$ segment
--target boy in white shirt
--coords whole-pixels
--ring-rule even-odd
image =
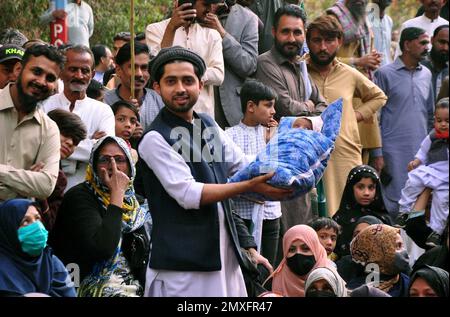
[[[250,80],[245,82],[241,89],[240,95],[242,110],[244,116],[239,124],[226,130],[228,135],[242,150],[247,155],[256,155],[263,150],[276,129],[277,123],[273,118],[275,111],[275,100],[277,95],[271,88],[256,80]],[[247,226],[254,237],[258,246],[258,250],[273,266],[277,251],[280,227],[281,209],[279,202],[267,201],[250,201],[246,198],[237,198],[232,200],[234,201],[237,213],[243,218]]]

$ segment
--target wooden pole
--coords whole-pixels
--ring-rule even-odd
[[[131,60],[131,98],[134,99],[135,97],[135,53],[134,55],[135,47],[134,49],[135,45],[134,38],[135,40],[134,23],[134,0],[129,0],[131,1],[130,6],[130,32]]]

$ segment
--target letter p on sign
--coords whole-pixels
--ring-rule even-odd
[[[67,28],[65,19],[56,19],[55,21],[50,24],[51,32],[51,44],[56,45],[54,46],[59,46],[67,42],[68,38],[67,33]]]

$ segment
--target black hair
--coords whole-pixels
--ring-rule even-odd
[[[135,37],[135,42],[141,41],[146,39],[145,34],[144,32],[139,32],[141,33],[137,33]]]
[[[442,25],[438,27],[434,30],[433,37],[436,37],[439,33],[441,30],[446,28],[448,29],[450,27],[449,24],[446,24]]]
[[[306,33],[306,38],[308,41],[310,40],[312,31],[314,30],[318,31],[320,35],[330,39],[335,39],[333,38],[342,39],[343,37],[343,31],[342,27],[337,18],[332,15],[322,15],[317,18],[309,24]]]
[[[121,32],[117,33],[113,38],[113,42],[114,41],[120,40],[129,42],[131,37],[131,36],[130,32]]]
[[[112,77],[115,75],[115,68],[111,68],[107,70],[106,70],[103,76],[103,83],[102,81],[103,86],[107,86]]]
[[[284,6],[279,8],[276,12],[274,18],[273,26],[276,30],[278,28],[279,22],[282,16],[290,16],[300,18],[303,22],[303,23],[306,28],[307,18],[307,17],[304,11],[299,7],[295,5],[286,5]]]
[[[422,35],[426,33],[426,31],[420,28],[414,27],[408,27],[403,30],[400,37],[400,41],[399,44],[400,48],[402,51],[403,52],[404,47],[404,43],[407,41],[411,41],[417,39]]]
[[[64,110],[60,109],[56,109],[51,111],[47,114],[57,125],[59,129],[60,134],[73,140],[74,145],[77,145],[83,140],[87,137],[87,131],[85,125],[79,116],[71,112]]]
[[[37,45],[49,45],[48,43],[40,39],[33,39],[29,40],[23,44],[23,48],[26,49],[32,46]]]
[[[86,93],[88,97],[94,99],[98,100],[105,88],[102,83],[98,82],[99,81],[92,79],[94,80],[91,80],[87,88]]]
[[[127,43],[121,47],[118,51],[116,56],[115,59],[116,64],[120,66],[127,62],[131,60],[131,43]],[[134,55],[146,54],[149,55],[149,50],[147,45],[137,42],[135,44],[134,51]]]
[[[36,57],[44,56],[51,61],[56,63],[60,69],[64,68],[65,59],[63,55],[58,51],[58,49],[53,46],[44,44],[42,45],[34,45],[27,49],[25,52],[21,62],[24,69],[29,60],[30,60],[31,56]]]
[[[101,44],[98,44],[92,47],[92,51],[94,58],[95,63],[95,67],[98,66],[101,61],[101,58],[106,57],[107,57],[107,50],[106,52],[107,47],[106,46]]]
[[[114,114],[115,115],[120,109],[121,108],[126,108],[132,110],[136,116],[139,122],[140,115],[139,117],[139,110],[132,104],[124,100],[120,100],[111,105],[111,108]]]
[[[326,217],[321,217],[314,220],[308,224],[311,227],[317,232],[322,229],[332,229],[339,235],[341,232],[341,227],[337,222],[330,218]]]
[[[277,99],[277,95],[275,91],[270,87],[266,85],[259,81],[253,79],[245,81],[241,89],[240,94],[241,106],[243,114],[245,114],[247,109],[247,105],[249,101],[253,101],[256,104],[263,100],[267,100],[268,101],[272,100]]]
[[[62,44],[57,47],[59,51],[63,52],[69,48],[75,46],[71,43],[64,43],[66,44]]]

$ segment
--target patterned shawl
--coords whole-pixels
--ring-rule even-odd
[[[96,263],[91,274],[86,277],[82,282],[77,296],[90,297],[97,297],[118,296],[122,297],[133,296],[137,296],[142,292],[142,288],[132,275],[127,262],[122,253],[121,246],[122,240],[121,238],[113,256],[109,259]],[[147,211],[141,208],[135,196],[133,185],[133,181],[136,172],[130,150],[126,142],[120,138],[111,136],[106,136],[98,141],[94,146],[91,153],[89,164],[86,174],[86,184],[93,192],[105,210],[110,203],[110,197],[109,188],[103,184],[100,178],[96,173],[94,158],[98,157],[98,152],[103,143],[113,141],[122,149],[128,160],[128,165],[130,169],[130,183],[125,193],[122,207],[123,211],[122,218],[122,233],[126,233],[134,231],[142,226],[149,218]]]
[[[349,10],[345,5],[343,1],[337,1],[331,8],[327,9],[327,13],[331,13],[337,17],[343,29],[344,33],[344,44],[346,44],[357,41],[360,41],[360,57],[370,53],[370,42],[371,44],[370,31],[367,22],[365,22],[362,24],[357,21]]]
[[[353,261],[362,265],[363,266],[370,264],[376,264],[379,268],[380,277],[386,276],[391,278],[380,281],[379,285],[372,285],[386,292],[388,292],[399,279],[399,275],[394,266],[394,262],[396,251],[396,239],[401,230],[384,224],[376,224],[368,227],[358,234],[351,243],[351,253]]]

